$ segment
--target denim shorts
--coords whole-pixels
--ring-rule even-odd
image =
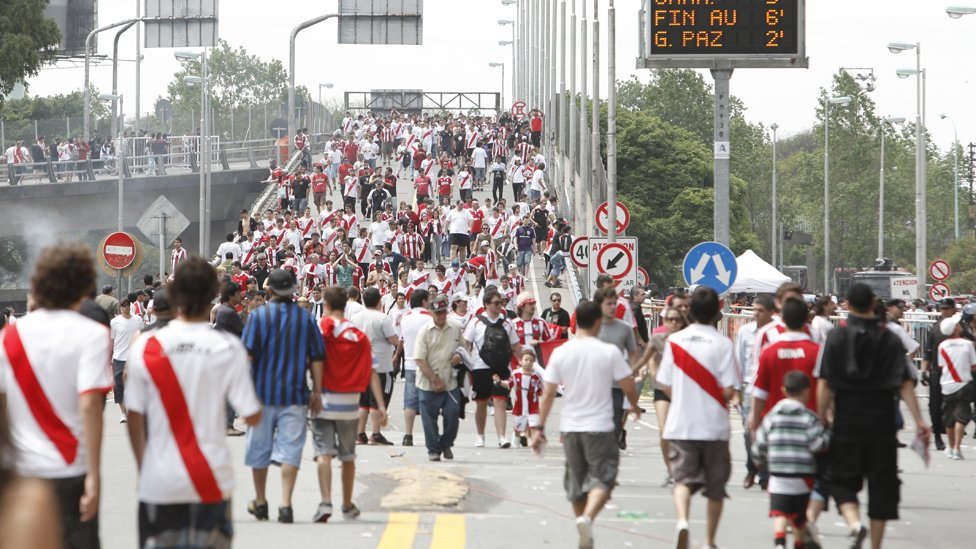
[[[557,277],[565,270],[565,258],[559,253],[557,253],[551,257],[550,262],[551,269],[549,275]]]
[[[533,251],[531,250],[523,251],[519,250],[517,253],[517,266],[520,268],[524,267],[528,267],[531,263]]]
[[[272,464],[278,465],[285,464],[299,467],[305,442],[308,408],[302,404],[291,406],[263,406],[260,424],[247,429],[245,463],[247,467],[262,469]]]
[[[416,384],[417,370],[405,370],[404,409],[410,409],[415,411],[419,411],[419,399],[418,390]]]
[[[484,181],[486,176],[486,168],[484,167],[476,167],[474,168],[475,174],[475,179],[480,181]]]

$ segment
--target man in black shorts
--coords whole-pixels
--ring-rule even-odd
[[[491,368],[480,356],[480,351],[485,344],[486,338],[487,324],[500,323],[507,334],[514,356],[521,356],[520,341],[513,324],[505,318],[501,295],[495,286],[485,288],[483,302],[485,309],[483,314],[472,318],[465,328],[463,334],[469,357],[473,384],[472,399],[476,404],[475,422],[478,435],[474,447],[485,447],[485,432],[488,402],[490,398],[495,408],[494,420],[500,448],[509,448],[511,444],[505,432],[506,426],[506,403],[509,391],[501,385],[501,381]]]
[[[448,227],[451,259],[457,259],[463,262],[467,257],[470,241],[469,235],[473,225],[474,219],[470,211],[464,208],[464,202],[458,201],[455,208],[447,213],[446,220]]]
[[[393,389],[393,355],[399,341],[391,317],[383,313],[382,308],[380,291],[373,286],[362,291],[362,298],[365,309],[353,315],[350,321],[369,338],[373,357],[373,368],[380,378],[384,400],[382,409],[388,409]],[[380,408],[371,390],[361,393],[357,442],[361,444],[374,444],[393,445],[380,431],[381,425]],[[371,420],[372,434],[368,438],[365,431],[367,419]]]
[[[818,378],[818,414],[823,419],[827,418],[827,411],[833,407],[833,440],[829,453],[832,489],[837,504],[849,527],[849,547],[859,549],[869,531],[861,524],[858,497],[866,477],[868,481],[868,515],[871,520],[872,547],[881,547],[886,521],[897,519],[900,496],[900,481],[898,477],[895,398],[898,394],[911,412],[923,442],[928,445],[932,429],[922,418],[914,391],[913,377],[905,358],[906,351],[896,335],[885,328],[884,320],[874,316],[875,295],[869,285],[858,283],[851,286],[847,294],[850,311],[846,326],[837,327],[828,332],[814,375]]]

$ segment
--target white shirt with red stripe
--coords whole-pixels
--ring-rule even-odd
[[[147,423],[147,441],[139,481],[139,501],[159,504],[198,503],[201,499],[184,462],[181,448],[174,435],[168,414],[170,404],[163,402],[175,396],[161,391],[146,365],[146,347],[151,338],[155,338],[171,364],[187,408],[197,442],[222,493],[229,499],[235,485],[233,459],[227,444],[225,398],[242,418],[251,416],[262,410],[249,371],[250,366],[245,349],[238,338],[211,328],[207,323],[189,323],[176,319],[162,329],[145,333],[133,344],[127,364],[128,376],[126,384],[125,403],[130,410],[145,415]]]
[[[713,327],[696,323],[668,337],[656,380],[658,384],[671,387],[671,408],[662,434],[663,438],[670,440],[699,440],[703,441],[728,440],[730,435],[729,410],[722,394],[723,390],[737,386],[737,375],[732,342]]]
[[[14,451],[13,456],[5,456],[20,476],[51,479],[77,477],[87,473],[84,433],[79,408],[80,395],[91,392],[107,393],[112,389],[113,379],[110,365],[111,347],[109,329],[73,311],[41,309],[28,314],[16,323],[16,334],[28,363],[26,371],[31,372],[41,393],[40,399],[15,375],[8,346],[13,345],[14,328],[10,327],[0,334],[0,394],[5,394],[9,433]],[[48,434],[54,427],[54,421],[65,427],[76,444],[70,464]],[[46,400],[56,416],[53,423],[47,415],[35,415],[37,404]]]
[[[950,395],[960,390],[973,379],[972,369],[976,364],[976,349],[971,341],[956,337],[944,340],[938,347],[938,363],[942,371],[940,382],[943,395]]]

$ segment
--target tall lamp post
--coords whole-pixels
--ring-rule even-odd
[[[777,166],[777,136],[778,124],[774,123],[770,126],[772,133],[772,189],[771,234],[771,264],[775,267],[777,264],[777,250],[779,237],[778,224],[778,206],[777,185],[778,181]]]
[[[121,145],[124,128],[124,124],[119,120],[116,138],[116,164],[118,175],[118,215],[117,230],[120,232],[124,231],[123,212],[124,214],[123,197],[123,190],[124,172],[122,165],[124,158],[124,149]],[[114,94],[102,93],[97,97],[102,101],[108,101],[112,102],[113,106],[117,105],[117,111],[113,109],[113,117],[121,118],[123,110],[123,96],[120,94]]]
[[[847,106],[853,99],[848,96],[834,96],[828,97],[825,101],[825,109],[824,128],[825,132],[824,167],[824,282],[825,294],[830,294],[831,287],[830,238],[830,184],[829,139],[830,105]]]
[[[319,108],[324,110],[324,106],[322,100],[322,88],[331,89],[334,87],[334,83],[320,83],[318,86],[318,98]],[[322,122],[323,117],[319,115],[315,117],[318,121],[319,128],[318,131],[322,132],[326,131],[324,125]],[[323,112],[320,109],[319,113]]]
[[[921,65],[921,50],[920,43],[907,43],[893,42],[888,44],[889,51],[895,54],[910,50],[916,50],[916,69],[899,69],[895,72],[899,78],[904,79],[912,76],[916,76],[917,92],[916,135],[916,222],[916,269],[918,276],[917,296],[922,298],[925,294],[927,277],[923,274],[927,264],[927,159],[925,130],[924,99],[925,73]]]
[[[199,84],[201,88],[201,113],[200,140],[198,144],[200,151],[199,182],[199,218],[200,222],[199,235],[199,254],[205,258],[209,252],[210,198],[210,180],[209,175],[210,165],[209,136],[208,71],[206,50],[202,53],[186,52],[178,52],[174,55],[180,60],[195,59],[201,59],[201,76],[191,75],[184,76],[184,82],[188,84]]]
[[[500,88],[501,98],[501,103],[504,107],[505,103],[504,91],[505,85],[505,64],[500,62],[489,62],[489,67],[494,68],[501,67],[501,84]]]
[[[958,167],[959,161],[958,157],[959,145],[957,128],[953,118],[945,114],[941,114],[940,117],[943,120],[948,120],[952,125],[954,134],[953,151],[953,158],[954,162],[953,169],[953,187],[954,209],[954,237],[957,241],[960,237],[959,214],[959,201],[958,197],[959,185],[959,174]]]
[[[511,25],[512,29],[512,36],[511,40],[503,40],[498,42],[500,46],[512,45],[512,92],[511,97],[515,100],[514,98],[518,97],[516,89],[516,81],[518,74],[518,66],[515,60],[515,20],[507,19],[500,19],[497,23],[501,26]],[[503,1],[503,5],[512,5],[516,3],[515,0],[509,1]],[[504,105],[504,80],[502,93],[503,97],[502,101],[502,105]]]
[[[885,190],[885,147],[886,127],[887,123],[899,125],[905,122],[905,117],[890,117],[882,119],[881,126],[880,174],[879,183],[879,199],[878,222],[878,249],[877,256],[879,260],[884,257],[884,224]]]

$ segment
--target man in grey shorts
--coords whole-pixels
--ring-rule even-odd
[[[615,381],[631,404],[635,415],[639,416],[638,398],[630,369],[619,350],[615,346],[602,342],[598,337],[603,319],[599,302],[583,301],[576,309],[577,337],[561,346],[553,352],[544,374],[545,388],[540,408],[540,423],[533,433],[532,447],[538,454],[546,442],[545,422],[551,410],[559,384],[564,385],[560,425],[566,459],[564,486],[575,513],[580,549],[593,548],[593,522],[610,497],[619,468],[619,450],[614,431],[614,415],[611,388]]]
[[[673,495],[677,512],[676,547],[682,549],[690,547],[689,513],[692,495],[700,489],[708,500],[705,548],[715,547],[715,537],[726,494],[725,488],[731,472],[729,446],[730,428],[728,403],[738,382],[732,342],[713,327],[720,317],[719,297],[712,288],[698,287],[691,296],[690,314],[695,323],[669,336],[656,378],[661,389],[672,400],[662,436],[670,445],[670,457],[675,484]]]

